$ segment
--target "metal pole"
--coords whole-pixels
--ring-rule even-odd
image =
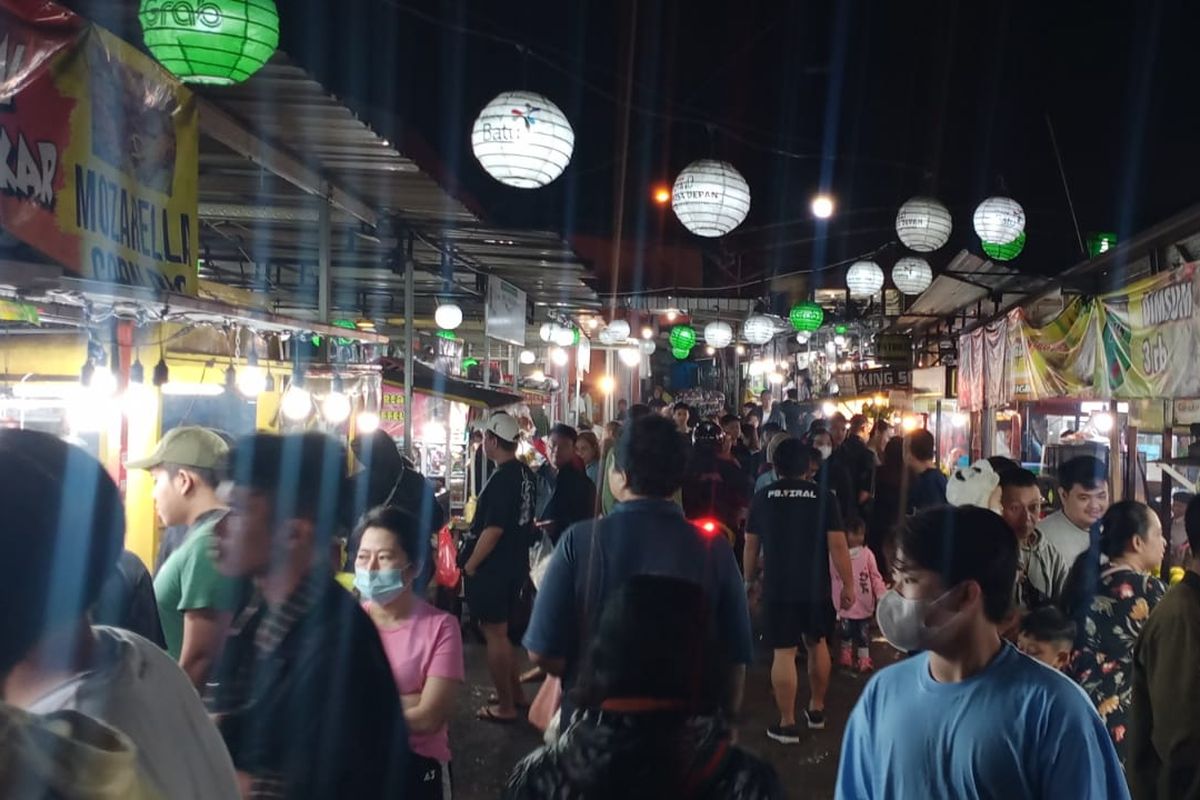
[[[1171,531],[1173,526],[1172,509],[1173,482],[1171,477],[1164,469],[1161,473],[1161,492],[1160,505],[1158,512],[1164,534],[1170,543]],[[1165,424],[1162,436],[1161,459],[1166,460],[1173,458],[1173,427]],[[1167,549],[1166,569],[1174,565],[1170,545]]]
[[[605,395],[604,402],[605,422],[613,420],[615,416],[614,409],[614,402],[612,393]],[[605,349],[605,373],[611,377],[613,370],[613,353],[612,349]]]
[[[1124,499],[1124,491],[1125,487],[1123,477],[1121,450],[1121,427],[1119,421],[1118,406],[1117,401],[1111,400],[1109,404],[1109,412],[1113,421],[1112,429],[1109,434],[1109,468],[1110,490],[1113,502],[1117,502]]]
[[[326,199],[322,197],[319,209],[318,272],[318,313],[320,322],[326,323],[330,322],[331,277],[331,203]]]
[[[489,317],[490,319],[489,308],[487,301],[487,293],[485,293],[484,320],[484,324],[482,341],[483,343],[483,357],[482,361],[483,369],[483,385],[485,389],[490,388],[490,346],[488,337]],[[487,278],[490,286],[490,278]]]
[[[415,262],[409,256],[405,261],[404,300],[405,325],[404,332],[405,351],[404,356],[404,448],[411,458],[415,458],[415,449],[413,445],[413,379],[414,363],[413,352],[415,340],[414,330],[415,320],[414,294]]]

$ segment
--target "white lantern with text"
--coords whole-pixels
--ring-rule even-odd
[[[885,280],[883,271],[875,261],[863,260],[854,263],[847,272],[846,277],[847,288],[852,299],[866,299],[872,297],[882,289]]]
[[[773,321],[765,315],[757,314],[748,317],[743,326],[743,335],[748,343],[755,345],[764,345],[774,337],[775,329]]]
[[[750,189],[744,177],[729,163],[710,159],[701,159],[690,164],[682,170],[675,180],[671,199],[673,211],[682,224],[694,234],[709,238],[725,235],[742,223],[750,208]]]
[[[485,106],[475,121],[471,139],[474,154],[486,173],[507,186],[525,189],[539,188],[552,182],[564,171],[572,156],[575,138],[574,131],[562,111],[546,96],[526,91],[514,91],[501,93]]]
[[[932,252],[946,244],[952,231],[952,219],[949,210],[939,201],[931,197],[916,196],[905,202],[899,209],[895,223],[897,234],[902,243],[912,250],[919,252]]]
[[[901,257],[895,264],[892,271],[892,278],[896,288],[906,295],[918,295],[925,291],[930,285],[933,277],[932,270],[928,262],[921,257]]]
[[[1025,231],[1026,219],[1023,207],[1013,199],[1001,196],[992,196],[983,201],[974,212],[973,221],[976,233],[983,242],[995,245],[1002,245],[1014,242]]]

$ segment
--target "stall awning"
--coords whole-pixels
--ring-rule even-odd
[[[473,407],[490,409],[503,407],[523,402],[523,397],[509,392],[486,388],[478,384],[445,375],[420,362],[413,362],[413,391],[419,393],[464,403]],[[381,359],[379,363],[382,371],[383,382],[403,387],[405,380],[403,360]]]

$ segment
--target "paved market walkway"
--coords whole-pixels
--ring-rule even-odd
[[[776,744],[765,736],[765,729],[777,720],[769,679],[770,651],[762,650],[748,673],[745,708],[747,721],[740,731],[740,744],[770,761],[779,773],[789,797],[821,799],[832,798],[842,733],[847,717],[865,682],[865,678],[842,672],[835,668],[827,701],[827,727],[821,731],[804,732],[801,744],[789,746]],[[469,637],[466,650],[467,684],[460,698],[451,731],[456,800],[491,800],[497,797],[511,767],[522,757],[541,744],[540,734],[529,725],[500,726],[476,721],[473,714],[485,701],[491,689],[485,663],[483,646]],[[878,663],[891,657],[887,644],[875,644],[872,649]],[[800,702],[807,698],[807,681],[801,662]],[[530,700],[538,688],[534,685],[527,687]]]

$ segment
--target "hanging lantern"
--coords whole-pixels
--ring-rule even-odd
[[[522,365],[531,365],[535,363],[537,359],[534,351],[527,349],[520,350],[519,361]]]
[[[550,342],[553,338],[554,326],[548,322],[541,325],[539,331],[539,337],[544,342]]]
[[[987,242],[982,242],[982,247],[985,253],[994,261],[1008,261],[1014,259],[1022,252],[1026,242],[1026,235],[1023,231],[1016,239],[1007,244],[995,244]]]
[[[553,342],[560,347],[564,348],[572,346],[575,342],[575,338],[576,334],[574,328],[563,326],[557,326],[553,338]]]
[[[656,343],[651,339],[644,339],[639,341],[639,346],[643,354],[648,356],[656,352]]]
[[[163,66],[185,82],[206,85],[230,85],[243,82],[260,69],[274,54],[279,42],[279,19],[274,0],[208,0],[195,4],[149,0],[141,0],[139,18],[146,47]]]
[[[930,197],[916,196],[905,202],[899,209],[895,223],[897,234],[902,243],[909,248],[918,252],[931,252],[938,249],[947,243],[952,230],[952,219],[949,210],[939,201]]]
[[[621,319],[615,319],[608,325],[606,330],[608,334],[612,344],[618,344],[627,340],[630,336],[631,329],[628,321]]]
[[[680,172],[675,181],[671,198],[673,211],[682,224],[694,234],[710,238],[722,236],[736,228],[746,217],[750,208],[750,190],[744,178],[729,162],[703,159],[691,163]]]
[[[671,330],[669,336],[669,341],[672,349],[685,349],[690,350],[696,344],[696,332],[690,325],[676,325]]]
[[[705,326],[704,332],[704,336],[706,344],[714,348],[723,348],[728,346],[733,341],[733,331],[731,326],[727,322],[721,321],[714,321]]]
[[[801,345],[806,345],[810,341],[811,333],[804,330],[796,332],[796,342]]]
[[[438,305],[435,311],[434,318],[438,327],[444,330],[454,330],[462,323],[463,317],[463,313],[461,309],[457,304],[450,302],[446,302]]]
[[[900,258],[893,267],[892,274],[892,279],[897,289],[906,295],[918,295],[925,291],[930,285],[933,277],[931,268],[928,262],[922,258],[909,256]]]
[[[811,332],[820,328],[824,320],[823,308],[815,303],[806,301],[793,306],[789,315],[789,320],[794,329],[798,331]]]
[[[851,299],[866,299],[872,297],[881,290],[884,284],[884,273],[878,264],[873,261],[857,261],[847,270],[846,281]]]
[[[622,364],[633,369],[641,364],[642,352],[639,347],[634,346],[620,348],[618,351],[618,356]]]
[[[525,189],[539,188],[552,182],[564,171],[572,156],[575,137],[572,127],[561,110],[545,96],[527,91],[502,92],[484,107],[475,121],[472,133],[472,149],[481,166],[491,177],[508,186]]]
[[[760,314],[749,316],[743,325],[743,336],[751,345],[764,345],[773,338],[775,331],[774,323],[771,318]]]
[[[1024,231],[1026,223],[1025,213],[1021,205],[1011,198],[999,196],[986,198],[975,210],[973,220],[975,230],[982,242],[993,244],[1010,244]]]
[[[673,356],[678,360],[685,360],[689,358],[691,352],[690,348],[673,348],[671,350]]]

